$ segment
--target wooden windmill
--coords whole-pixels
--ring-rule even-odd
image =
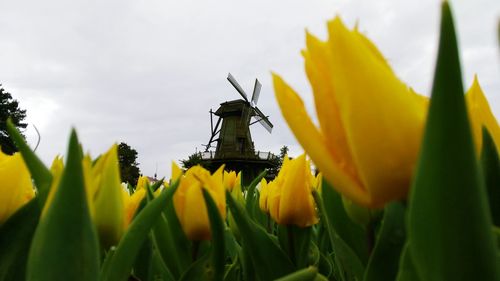
[[[246,93],[231,74],[229,73],[227,78],[243,99],[238,99],[221,103],[219,108],[214,112],[210,109],[211,131],[211,135],[206,147],[205,151],[202,155],[204,165],[210,167],[211,170],[215,170],[222,164],[226,164],[226,169],[239,171],[243,171],[244,183],[252,179],[263,170],[274,166],[276,156],[269,152],[256,152],[250,130],[250,126],[256,123],[260,123],[270,134],[274,126],[257,106],[261,88],[260,82],[256,79],[251,99],[249,100]],[[215,142],[215,151],[209,150],[214,147]],[[218,119],[217,120],[214,126],[214,119]]]

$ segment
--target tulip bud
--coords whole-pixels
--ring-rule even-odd
[[[103,246],[107,248],[118,243],[124,231],[125,225],[125,221],[123,196],[120,177],[117,150],[117,146],[113,145],[111,149],[105,154],[100,157],[94,167],[93,172],[94,177],[100,178],[97,192],[93,204],[95,213],[94,220]]]
[[[206,240],[210,239],[211,235],[210,225],[205,203],[203,196],[202,189],[207,190],[216,204],[224,220],[226,217],[225,191],[223,183],[223,166],[216,171],[212,176],[208,170],[200,166],[194,166],[187,170],[184,176],[180,178],[180,182],[178,188],[175,193],[173,198],[175,211],[184,232],[189,240]]]
[[[11,156],[5,154],[0,150],[0,191],[2,195],[0,197],[0,225],[4,223],[8,218],[22,206],[34,197],[34,192],[30,174],[20,154],[19,153],[15,153]]]

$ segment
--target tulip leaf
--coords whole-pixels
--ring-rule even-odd
[[[297,268],[303,268],[307,266],[309,261],[310,246],[311,236],[312,227],[300,227],[293,225],[278,225],[278,238],[282,249],[287,253],[291,260]]]
[[[251,216],[253,219],[253,210],[256,204],[257,206],[258,204],[258,199],[256,190],[256,186],[260,183],[261,179],[264,178],[267,172],[265,169],[264,171],[259,174],[255,179],[253,179],[249,186],[248,185],[246,196],[246,206],[245,206],[247,211]]]
[[[211,255],[207,253],[201,257],[192,264],[190,266],[183,274],[179,280],[180,281],[187,281],[194,280],[205,281],[209,281],[216,280],[213,277],[214,273],[213,271]],[[219,281],[223,279],[218,279]]]
[[[324,204],[317,191],[313,189],[312,193],[317,206],[320,218],[327,232],[334,255],[336,269],[342,280],[346,280],[355,279],[362,280],[364,271],[364,266],[359,258],[349,245],[345,243],[343,239],[339,236],[331,224],[330,214],[326,212]]]
[[[434,80],[428,114],[419,161],[411,190],[408,221],[408,228],[410,243],[410,251],[417,270],[423,280],[500,280],[494,238],[491,231],[491,219],[489,213],[485,187],[479,173],[471,133],[464,96],[456,37],[449,3],[445,1],[442,5],[440,39]]]
[[[173,186],[163,191],[157,198],[156,198],[147,204],[131,223],[118,245],[115,252],[112,256],[106,271],[101,271],[100,280],[107,281],[117,281],[126,280],[130,273],[136,257],[143,243],[147,238],[150,231],[157,221],[167,203],[171,198],[176,190],[177,186]]]
[[[229,192],[226,192],[226,196],[229,208],[234,217],[241,234],[242,246],[247,253],[253,267],[245,270],[254,270],[258,278],[263,281],[272,280],[285,275],[294,271],[294,266],[283,251],[279,247],[270,237],[262,227],[251,220],[241,205],[233,198]]]
[[[489,206],[492,219],[494,225],[500,226],[500,164],[499,155],[494,142],[492,138],[487,129],[483,127],[483,143],[481,155],[481,166],[483,175],[485,182],[486,187],[488,194]]]
[[[224,225],[222,219],[216,204],[206,189],[202,189],[205,202],[210,223],[211,234],[212,248],[212,262],[214,270],[213,280],[222,280],[224,275],[225,257],[225,248]]]
[[[318,271],[316,267],[311,266],[306,268],[305,268],[292,273],[278,279],[275,280],[277,281],[311,281],[316,280],[317,275]]]
[[[326,212],[330,221],[330,225],[334,228],[336,233],[342,238],[349,247],[351,247],[361,261],[366,264],[368,257],[368,251],[367,236],[366,232],[362,227],[351,220],[344,209],[341,195],[324,179],[322,182],[322,197]]]
[[[419,277],[414,264],[410,251],[409,243],[407,242],[403,248],[400,261],[399,270],[398,274],[395,280],[398,281],[421,281],[420,277]]]
[[[78,140],[74,129],[70,137],[67,162],[61,177],[60,183],[50,205],[41,219],[35,232],[28,258],[27,273],[27,280],[31,281],[54,280],[97,280],[99,269],[99,251],[97,234],[91,219],[85,190],[81,155]]]
[[[394,202],[386,206],[383,219],[381,225],[378,235],[377,241],[369,260],[364,277],[363,281],[377,281],[394,280],[398,272],[400,258],[402,249],[405,243],[405,223],[404,219],[405,213],[405,208],[402,203]]]
[[[173,201],[173,197],[168,199],[167,204],[158,220],[153,228],[153,242],[159,253],[159,255],[172,275],[176,279],[180,278],[181,274],[188,268],[191,262],[190,247],[191,242],[188,240],[184,234],[174,210]],[[150,189],[148,192],[148,198],[152,199],[154,197]],[[179,182],[175,182],[172,186],[177,186]]]
[[[32,238],[38,223],[40,214],[40,208],[36,199],[32,199],[11,216],[9,218],[0,228],[0,258],[0,281],[8,281],[25,280],[26,265]]]
[[[44,204],[49,192],[50,186],[52,179],[52,175],[49,169],[44,165],[42,161],[31,149],[28,145],[23,137],[9,118],[7,121],[7,130],[12,140],[13,140],[22,156],[37,188],[38,193],[37,197],[39,201],[40,207],[43,208]]]

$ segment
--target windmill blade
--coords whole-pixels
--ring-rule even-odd
[[[256,107],[254,107],[254,109],[257,114],[256,118],[257,118],[260,124],[270,133],[272,132],[273,125],[265,115]]]
[[[233,76],[229,72],[227,79],[240,94],[244,99],[244,100],[248,102],[248,99],[246,94],[241,87],[237,82]]]
[[[256,106],[257,103],[259,98],[260,92],[262,86],[260,82],[259,82],[257,78],[255,81],[254,88],[251,101],[253,106]]]

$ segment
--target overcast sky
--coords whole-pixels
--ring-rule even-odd
[[[170,161],[185,158],[208,141],[210,134],[209,109],[216,110],[221,102],[239,98],[238,94],[225,78],[230,71],[247,92],[251,93],[255,77],[263,84],[258,106],[275,125],[271,135],[257,124],[252,127],[252,134],[257,150],[278,152],[282,145],[290,146],[292,156],[302,151],[283,119],[274,97],[270,72],[281,74],[303,97],[310,112],[314,115],[311,91],[306,78],[300,51],[305,45],[305,28],[321,38],[326,39],[326,21],[339,14],[349,27],[359,21],[359,29],[375,42],[401,79],[420,93],[428,95],[435,61],[440,0],[401,1],[373,0],[234,1],[153,0],[149,1],[113,0],[109,1],[89,0],[0,1],[0,82],[20,103],[21,107],[27,110],[28,122],[38,127],[42,137],[37,152],[48,165],[57,154],[65,154],[70,129],[75,126],[85,149],[95,157],[116,142],[125,142],[138,151],[140,167],[143,173],[152,176],[157,168],[158,177],[170,175]],[[451,1],[458,30],[465,86],[469,87],[476,72],[496,117],[500,119],[500,53],[497,45],[496,28],[500,15],[500,1],[496,0]],[[30,144],[35,145],[37,137],[31,125],[26,132]]]

